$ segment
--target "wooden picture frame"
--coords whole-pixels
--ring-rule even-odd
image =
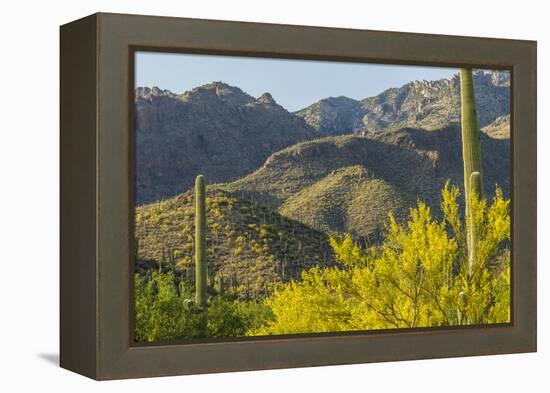
[[[527,352],[536,351],[537,325],[536,278],[536,42],[528,41],[251,23],[98,13],[61,26],[61,269],[60,319],[61,333],[60,363],[62,367],[98,380],[231,371],[268,369]],[[512,154],[512,323],[501,325],[411,329],[297,336],[253,337],[201,342],[135,346],[131,332],[132,321],[133,237],[133,152],[132,141],[133,53],[140,48],[158,51],[396,64],[462,66],[510,70],[512,74],[511,94]]]

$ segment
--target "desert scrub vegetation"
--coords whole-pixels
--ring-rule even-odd
[[[328,266],[333,258],[327,235],[293,219],[285,217],[267,207],[259,205],[255,199],[207,188],[205,200],[207,225],[206,242],[206,255],[209,287],[220,285],[225,288],[231,288],[243,298],[254,298],[268,295],[278,283],[299,278],[302,271],[315,265]],[[136,254],[137,265],[145,268],[137,270],[143,274],[152,267],[162,271],[171,271],[193,288],[195,284],[195,271],[194,256],[195,250],[194,229],[195,211],[192,192],[187,192],[175,198],[138,207],[135,214]]]
[[[471,206],[479,235],[477,239],[477,262],[469,273],[466,231],[463,221],[459,216],[458,189],[447,184],[443,190],[441,206],[444,218],[435,220],[429,208],[421,201],[410,213],[410,220],[400,226],[390,214],[385,239],[380,246],[364,249],[348,235],[341,238],[332,237],[330,241],[335,254],[336,266],[324,269],[316,267],[302,273],[301,280],[285,284],[265,301],[273,313],[273,319],[265,323],[260,329],[249,331],[251,335],[285,334],[341,331],[502,323],[510,322],[510,262],[509,253],[510,227],[509,202],[498,188],[490,204],[485,199],[474,199]]]
[[[208,337],[222,337],[329,332],[341,331],[505,323],[510,321],[510,202],[497,187],[492,200],[474,199],[471,206],[477,230],[477,261],[470,273],[468,267],[467,230],[458,200],[460,195],[459,190],[448,183],[441,192],[441,218],[435,218],[428,206],[421,201],[411,210],[407,221],[399,223],[389,214],[383,240],[380,244],[366,247],[349,234],[332,236],[326,241],[332,250],[333,262],[325,267],[316,265],[304,270],[299,277],[274,284],[268,294],[256,298],[242,296],[240,291],[246,291],[246,287],[264,285],[259,281],[241,283],[237,289],[215,279],[208,286]],[[136,275],[136,341],[152,341],[200,337],[196,308],[193,302],[193,287],[185,279],[169,270]],[[249,278],[255,277],[254,271],[250,271]]]
[[[364,242],[378,242],[380,229],[379,223],[384,221],[389,211],[401,219],[405,218],[407,211],[405,207],[408,203],[407,197],[390,184],[382,179],[378,178],[361,165],[355,165],[335,170],[319,181],[288,198],[279,208],[279,212],[286,217],[293,217],[299,221],[328,233],[349,233],[356,239],[362,238]]]
[[[222,294],[214,293],[207,297],[208,311],[207,330],[205,335],[202,318],[204,311],[196,304],[192,289],[182,280],[177,278],[173,272],[162,272],[154,271],[146,277],[135,274],[135,342],[149,342],[207,337],[211,338],[244,336],[248,331],[259,329],[262,323],[271,318],[271,311],[263,302],[251,300],[245,301],[239,300],[236,293],[229,291]]]

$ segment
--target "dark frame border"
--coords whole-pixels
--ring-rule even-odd
[[[263,53],[218,51],[214,50],[200,50],[184,48],[168,48],[156,46],[142,46],[130,45],[128,57],[128,132],[129,204],[129,233],[132,234],[129,239],[129,250],[135,250],[135,201],[135,170],[136,166],[135,157],[135,108],[132,104],[135,97],[135,56],[137,52],[160,53],[169,53],[210,55],[240,57],[273,59],[274,58],[313,61],[336,61],[344,63],[373,64],[373,61],[362,61],[356,58],[349,60],[334,59],[324,56],[320,58],[310,55],[305,58],[299,56],[288,57]],[[129,329],[130,347],[135,347],[167,345],[179,345],[209,343],[232,342],[286,339],[290,338],[323,337],[382,334],[403,331],[413,331],[417,332],[430,331],[440,331],[460,329],[491,328],[512,326],[514,320],[513,297],[513,274],[511,274],[511,317],[509,323],[499,323],[480,325],[447,326],[412,328],[401,328],[321,333],[293,334],[270,336],[236,337],[209,339],[184,339],[159,341],[152,343],[139,343],[132,340],[135,326],[135,312],[130,312],[129,321]],[[130,253],[129,276],[129,310],[135,307],[134,288],[135,256]],[[492,66],[491,69],[509,71],[511,79],[510,93],[511,123],[511,136],[513,132],[513,67],[505,66]],[[510,188],[513,189],[513,165],[512,144],[514,140],[510,139]],[[406,62],[394,63],[377,61],[378,64],[384,64],[417,65]],[[511,199],[511,212],[515,208]],[[511,227],[513,233],[513,213],[512,215]],[[513,273],[513,258],[511,262],[511,269]],[[511,244],[511,252],[513,255],[513,244]],[[447,64],[442,67],[453,67]],[[433,65],[429,65],[424,64],[425,68]]]
[[[536,42],[525,41],[265,24],[111,14],[97,14],[61,27],[61,366],[98,379],[107,379],[327,365],[536,351]],[[159,50],[325,60],[505,69],[512,71],[512,219],[513,244],[512,253],[512,324],[479,327],[358,332],[336,335],[262,338],[220,342],[135,346],[129,328],[133,310],[128,301],[131,291],[128,274],[133,277],[131,222],[133,178],[131,136],[132,113],[130,55],[137,48],[155,48]],[[80,224],[88,230],[83,232],[75,230]],[[73,134],[88,136],[85,141]]]

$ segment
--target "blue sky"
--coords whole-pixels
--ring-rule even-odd
[[[215,81],[221,81],[240,88],[255,98],[268,91],[278,103],[290,111],[299,110],[321,99],[331,96],[345,96],[356,99],[361,99],[378,94],[388,88],[401,86],[413,80],[432,80],[450,77],[459,70],[454,68],[424,67],[330,62],[320,61],[253,58],[206,55],[161,53],[151,52],[138,52],[136,55],[135,86],[154,86],[180,93],[201,85]]]

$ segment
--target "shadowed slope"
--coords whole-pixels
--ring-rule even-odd
[[[447,180],[462,186],[462,161],[460,131],[456,125],[436,131],[409,129],[368,134],[364,136],[345,136],[329,137],[297,144],[274,154],[256,172],[229,184],[215,186],[245,198],[252,197],[260,203],[276,209],[281,213],[324,231],[348,231],[363,236],[373,236],[382,228],[389,212],[393,210],[397,217],[401,217],[419,200],[425,201],[438,214],[439,193]],[[507,195],[509,188],[509,141],[494,139],[482,134],[482,147],[486,190],[492,195],[497,183]]]

